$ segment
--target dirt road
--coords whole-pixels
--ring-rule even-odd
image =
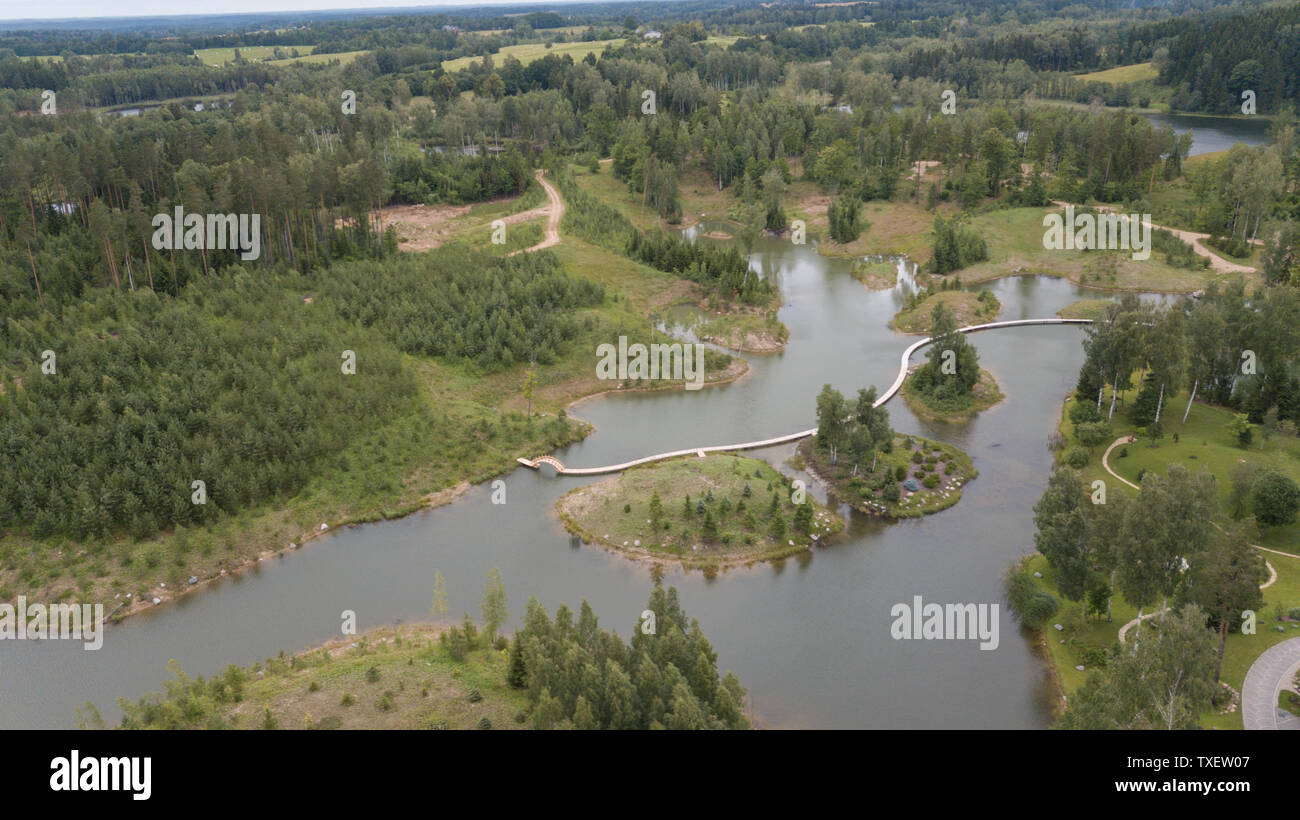
[[[1232,262],[1220,256],[1215,252],[1203,244],[1202,240],[1208,238],[1209,234],[1176,229],[1151,223],[1152,229],[1162,229],[1168,231],[1176,236],[1181,240],[1190,244],[1196,253],[1209,259],[1212,267],[1215,271],[1223,273],[1252,273],[1257,272],[1255,268]],[[1114,208],[1107,206],[1094,206],[1096,210],[1111,212],[1116,212]],[[1060,207],[1065,207],[1069,203],[1053,200],[1052,203]]]
[[[512,252],[510,256],[522,252],[530,252],[554,246],[560,242],[559,229],[560,222],[565,210],[564,204],[557,190],[544,178],[542,170],[538,170],[535,177],[545,190],[549,200],[549,206],[531,211],[526,214],[535,214],[545,211],[550,212],[543,240],[532,247]],[[516,216],[523,217],[524,213]]]

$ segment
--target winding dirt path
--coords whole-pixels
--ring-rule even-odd
[[[1202,241],[1208,238],[1210,234],[1182,230],[1151,223],[1151,229],[1160,229],[1170,232],[1183,241],[1191,245],[1196,253],[1209,259],[1212,267],[1216,271],[1222,273],[1253,273],[1258,272],[1255,268],[1232,262],[1220,256],[1205,245]],[[1094,206],[1095,210],[1118,213],[1112,206]],[[1067,203],[1063,201],[1052,200],[1053,204],[1062,207],[1073,204],[1077,207],[1082,207],[1078,203]]]
[[[544,172],[539,169],[536,173],[536,178],[546,192],[549,202],[548,206],[525,212],[529,215],[535,215],[545,211],[550,213],[543,240],[537,244],[526,249],[517,250],[508,255],[513,255],[524,252],[530,252],[554,246],[560,243],[559,226],[565,210],[565,205],[557,190],[543,177]]]

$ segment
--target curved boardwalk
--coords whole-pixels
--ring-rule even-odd
[[[710,452],[725,452],[764,448],[794,441],[816,434],[818,428],[814,428],[773,438],[734,444],[699,447],[661,453],[622,463],[600,467],[568,468],[558,459],[549,455],[530,460],[522,457],[516,460],[525,466],[536,469],[544,462],[556,468],[558,474],[578,476],[614,473],[639,465],[672,458],[694,454],[701,457]],[[1092,319],[1067,319],[1055,318],[1013,320],[968,326],[957,330],[961,333],[971,333],[997,328],[1032,325],[1092,324]],[[929,336],[909,345],[901,354],[899,371],[893,383],[877,400],[874,406],[879,407],[894,397],[901,387],[907,375],[910,358],[914,352],[933,341]]]
[[[1274,645],[1260,655],[1248,670],[1241,694],[1243,727],[1250,730],[1289,728],[1300,728],[1300,722],[1277,707],[1279,692],[1289,687],[1291,677],[1300,666],[1300,638],[1293,638]]]

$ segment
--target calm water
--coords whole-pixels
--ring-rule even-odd
[[[1051,470],[1046,441],[1082,359],[1077,326],[998,329],[971,337],[1008,398],[967,425],[922,424],[899,398],[887,405],[895,428],[952,441],[971,454],[980,473],[956,508],[920,520],[888,524],[843,509],[850,527],[836,542],[784,563],[727,571],[714,580],[670,570],[664,581],[677,586],[688,613],[699,619],[719,655],[719,666],[736,672],[751,694],[755,716],[768,727],[1044,727],[1050,693],[1034,648],[1003,611],[998,650],[980,652],[975,642],[897,641],[890,639],[890,607],[920,594],[928,602],[1002,603],[1000,576],[1009,564],[1032,549],[1031,510]],[[572,540],[554,517],[556,497],[584,482],[542,470],[506,475],[507,505],[492,505],[490,488],[481,485],[450,506],[391,521],[342,530],[261,568],[109,628],[103,649],[90,653],[67,641],[0,643],[0,727],[70,727],[76,707],[91,699],[115,722],[117,698],[159,689],[173,658],[191,675],[214,673],[229,663],[246,664],[337,636],[343,609],[355,610],[360,628],[427,617],[436,570],[447,579],[451,613],[477,612],[486,571],[501,567],[516,619],[531,594],[549,608],[589,600],[604,624],[627,636],[652,589],[649,568]],[[558,454],[570,466],[598,465],[680,447],[759,439],[813,426],[815,393],[827,382],[846,392],[891,382],[907,337],[886,328],[911,282],[905,271],[898,289],[872,293],[848,275],[849,264],[776,239],[762,239],[753,263],[782,286],[790,343],[782,354],[749,357],[751,372],[735,384],[694,392],[599,397],[579,404],[572,411],[598,427],[591,438]],[[1004,305],[1002,319],[1045,317],[1085,294],[1064,280],[1024,276],[988,284]],[[756,453],[778,465],[793,452],[789,446]]]
[[[1238,142],[1251,146],[1261,145],[1267,141],[1267,131],[1271,121],[1259,118],[1247,119],[1235,119],[1189,114],[1145,114],[1157,127],[1169,124],[1178,135],[1191,131],[1193,140],[1189,156],[1215,152],[1228,149]]]

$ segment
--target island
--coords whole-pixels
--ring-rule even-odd
[[[907,304],[895,315],[890,324],[892,328],[909,334],[924,334],[933,332],[934,309],[941,304],[951,315],[956,325],[960,327],[996,321],[1001,309],[1001,304],[991,291],[941,290],[936,291],[926,288],[909,298]]]
[[[958,329],[956,318],[943,301],[936,301],[931,312],[929,326],[933,338],[927,349],[927,362],[908,373],[901,392],[913,413],[924,420],[954,423],[968,420],[978,413],[998,403],[1004,398],[991,373],[979,367],[979,358],[976,349]]]
[[[969,456],[955,446],[916,436],[895,434],[887,450],[876,455],[874,468],[841,458],[838,463],[833,462],[828,451],[817,447],[815,436],[802,441],[797,449],[799,463],[832,491],[836,497],[863,513],[890,518],[910,518],[938,512],[954,505],[960,500],[964,485],[979,474]]]
[[[797,448],[794,466],[807,470],[843,501],[864,513],[894,518],[916,517],[948,508],[960,499],[962,486],[978,475],[969,456],[952,445],[895,432],[890,426],[888,412],[878,403],[876,387],[862,388],[852,402],[827,383],[817,397],[818,426],[814,435],[801,441]]]
[[[567,530],[589,543],[597,543],[633,559],[682,564],[690,568],[717,568],[785,557],[807,549],[843,529],[844,522],[791,479],[762,460],[724,453],[678,458],[640,466],[600,482],[572,490],[557,501],[556,509]]]

